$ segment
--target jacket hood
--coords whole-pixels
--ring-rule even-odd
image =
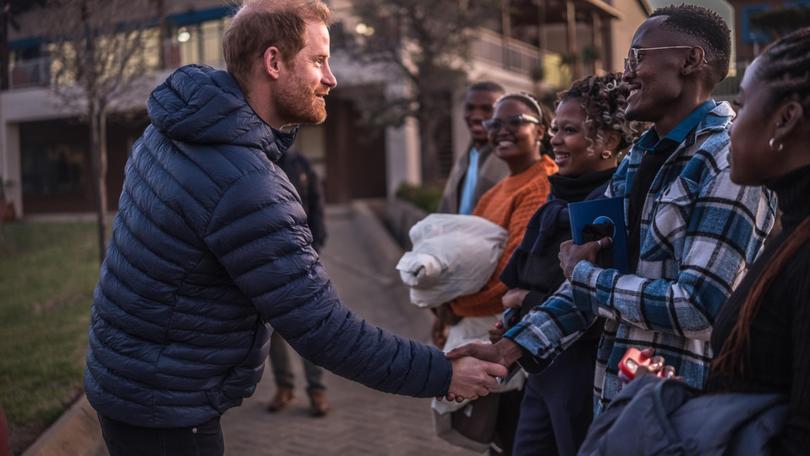
[[[171,74],[166,81],[157,87],[150,96],[147,103],[148,114],[153,125],[168,138],[184,142],[209,145],[226,144],[260,148],[273,160],[277,160],[294,141],[295,133],[284,133],[274,129],[263,121],[248,104],[238,84],[228,72],[201,65],[189,65],[180,68]]]

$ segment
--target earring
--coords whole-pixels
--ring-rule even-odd
[[[782,151],[784,147],[784,143],[779,143],[775,148],[775,138],[772,137],[768,142],[769,146],[772,150],[776,150],[778,152]]]
[[[601,158],[606,160],[612,157],[612,155],[611,151],[603,151],[601,154]]]

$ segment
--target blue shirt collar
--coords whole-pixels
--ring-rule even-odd
[[[640,148],[648,152],[653,152],[659,149],[662,143],[679,144],[685,141],[688,134],[697,127],[700,123],[717,105],[716,101],[709,99],[696,108],[673,128],[663,139],[659,139],[658,135],[654,128],[651,128],[640,137],[637,144]]]

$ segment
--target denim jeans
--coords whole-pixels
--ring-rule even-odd
[[[219,417],[194,427],[160,429],[135,426],[98,415],[104,440],[108,449],[110,456],[222,456],[224,452],[224,441]]]
[[[285,340],[275,331],[272,334],[269,357],[276,385],[294,388],[294,375],[290,363],[289,347]],[[305,359],[302,358],[307,384],[307,391],[322,390],[326,388],[322,381],[323,369]],[[293,350],[293,356],[297,358],[299,357]]]

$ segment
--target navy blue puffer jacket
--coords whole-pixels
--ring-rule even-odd
[[[268,322],[303,356],[340,375],[385,392],[424,397],[446,394],[451,378],[451,365],[439,350],[394,336],[361,320],[341,304],[311,245],[312,240],[298,196],[282,171],[274,164],[295,139],[266,125],[248,105],[236,82],[228,73],[201,66],[186,66],[176,71],[152,93],[147,105],[151,124],[134,146],[125,169],[125,180],[107,256],[103,264],[92,307],[85,384],[87,398],[101,415],[134,425],[159,428],[195,426],[217,416],[252,394],[261,376],[269,342]]]

